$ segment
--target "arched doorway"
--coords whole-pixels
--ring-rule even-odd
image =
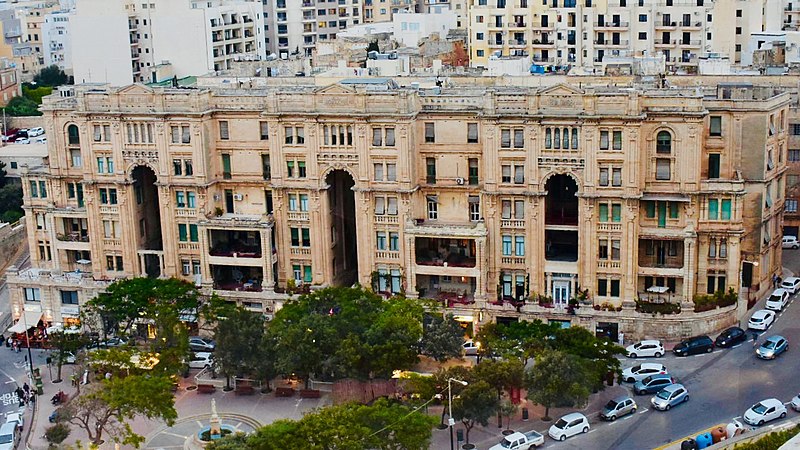
[[[349,286],[355,283],[358,278],[358,262],[355,194],[353,190],[355,183],[353,177],[347,172],[343,170],[334,170],[328,174],[325,180],[328,185],[328,197],[331,229],[329,234],[333,255],[332,263],[333,284]]]
[[[140,260],[144,262],[142,270],[150,277],[160,277],[163,264],[163,246],[159,200],[158,189],[156,185],[157,177],[155,173],[149,166],[136,166],[132,172],[135,206],[135,219],[137,226],[137,237]]]

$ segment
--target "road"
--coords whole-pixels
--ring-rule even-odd
[[[800,349],[800,296],[795,295],[773,325],[757,340],[758,345],[768,336],[779,334],[787,338],[790,344],[788,352],[773,361],[762,361],[755,357],[753,342],[749,341],[731,349],[717,349],[713,353],[679,358],[671,354],[659,359],[623,360],[623,368],[647,361],[663,363],[672,375],[685,385],[690,395],[690,401],[665,412],[653,410],[650,405],[651,395],[636,396],[631,392],[639,407],[637,413],[612,423],[602,422],[596,417],[590,418],[592,428],[588,434],[573,437],[564,442],[547,441],[546,448],[561,449],[633,450],[652,449],[719,424],[727,424],[735,418],[739,419],[748,408],[762,399],[774,397],[788,403],[800,390],[797,374],[800,360],[797,355]],[[784,250],[784,266],[796,273],[800,273],[800,250]],[[789,409],[787,419],[798,418],[800,414]],[[749,313],[763,307],[764,299]],[[777,421],[764,426],[776,425]]]

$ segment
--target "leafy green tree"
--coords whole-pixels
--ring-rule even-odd
[[[56,65],[50,65],[50,66],[43,68],[39,73],[34,76],[34,82],[40,85],[54,87],[69,83],[69,78],[65,72]]]
[[[461,421],[465,428],[465,435],[466,443],[470,443],[470,433],[474,426],[478,424],[487,427],[489,418],[497,411],[499,404],[494,388],[484,381],[478,381],[467,386],[459,393],[458,397],[454,397],[452,401],[453,412],[453,419]]]
[[[75,355],[80,348],[85,345],[85,341],[81,335],[76,333],[65,333],[61,331],[49,333],[48,337],[48,341],[51,346],[51,357],[57,368],[57,375],[54,381],[56,383],[61,382],[62,378],[62,368],[63,364],[67,363],[70,354]]]
[[[505,360],[484,360],[473,368],[473,374],[476,379],[485,382],[495,389],[498,402],[502,400],[504,391],[510,391],[515,388],[522,388],[524,379],[524,365],[519,359],[509,359]],[[498,409],[498,426],[502,426],[502,418],[501,413]]]
[[[71,430],[67,424],[61,423],[57,423],[53,425],[46,428],[44,436],[47,441],[52,445],[56,445],[62,443],[70,435]]]
[[[625,353],[623,348],[603,338],[599,338],[582,326],[555,330],[553,339],[548,342],[553,349],[581,357],[587,370],[588,378],[593,381],[592,390],[600,390],[604,388],[603,380],[608,373],[620,373],[621,365],[618,356]]]
[[[34,102],[38,105],[42,105],[42,99],[43,97],[52,93],[53,88],[49,86],[36,86],[26,83],[22,84],[22,93],[24,97],[29,99]]]
[[[536,358],[535,364],[526,372],[525,383],[528,392],[527,398],[538,404],[545,406],[546,410],[543,420],[549,420],[549,409],[553,406],[575,406],[586,402],[591,392],[593,384],[587,373],[585,361],[578,356],[557,351],[547,350]]]
[[[560,327],[556,324],[546,324],[537,319],[533,321],[521,321],[508,324],[489,324],[482,326],[475,339],[482,344],[478,352],[482,356],[502,356],[508,358],[519,358],[525,363],[546,348],[546,344]]]
[[[6,164],[2,161],[0,161],[0,188],[4,187],[8,181],[7,178],[7,171],[5,170]]]
[[[10,182],[5,169],[6,166],[4,162],[0,162],[0,222],[6,222],[13,223],[20,219],[24,214],[22,209],[23,201],[23,193],[21,184]]]
[[[441,362],[451,358],[456,358],[461,356],[464,332],[458,322],[454,320],[452,314],[449,314],[445,317],[434,315],[430,316],[430,322],[424,327],[421,350],[421,353]]]
[[[213,441],[204,447],[208,450],[248,450],[248,435],[244,433],[240,432]]]
[[[518,410],[518,405],[514,404],[511,400],[506,398],[507,399],[502,399],[498,408],[498,413],[500,417],[506,419],[506,429],[510,428],[510,419],[515,415]],[[502,421],[500,425],[502,427]]]
[[[39,110],[36,102],[23,96],[18,96],[11,99],[5,107],[4,109],[6,114],[10,116],[20,117],[21,116],[41,116],[42,114]]]
[[[470,367],[462,366],[451,366],[447,368],[443,368],[434,373],[433,378],[433,382],[436,392],[440,394],[443,402],[446,401],[448,394],[448,381],[450,378],[471,383],[476,380]],[[460,395],[461,391],[465,387],[459,383],[451,383],[450,388],[454,397]],[[440,426],[444,426],[444,417],[447,412],[446,408],[443,408],[440,420]]]
[[[145,439],[133,431],[129,423],[136,417],[145,417],[152,420],[162,420],[171,426],[177,417],[174,405],[171,380],[164,376],[149,375],[113,376],[111,379],[92,384],[78,396],[70,400],[62,409],[66,416],[68,422],[84,430],[93,444],[98,445],[103,441],[103,436],[107,435],[115,442],[125,445],[130,445],[138,448]]]
[[[259,364],[259,360],[263,358],[269,358],[273,356],[263,351],[265,324],[261,316],[242,308],[237,308],[230,315],[219,322],[215,333],[216,347],[214,356],[215,363],[222,374],[226,376],[227,389],[230,389],[230,377],[255,372]]]

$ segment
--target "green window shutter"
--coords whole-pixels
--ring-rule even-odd
[[[187,225],[185,224],[178,224],[179,236],[179,241],[184,242],[188,241],[187,240]]]
[[[717,199],[709,199],[708,203],[709,217],[710,220],[718,220],[719,216],[719,203]]]
[[[197,242],[199,241],[198,236],[198,228],[196,224],[190,224],[189,227],[189,231],[190,241],[193,242]]]
[[[619,204],[612,204],[612,222],[620,222],[621,220],[621,205]]]
[[[646,201],[645,205],[646,211],[646,217],[649,218],[655,218],[655,202],[653,201]]]
[[[721,200],[721,219],[724,220],[730,220],[731,218],[731,200],[729,199],[725,199]]]
[[[306,283],[311,283],[312,281],[312,267],[310,266],[305,266],[303,267],[304,273],[303,281]]]
[[[607,222],[608,220],[608,204],[602,202],[599,206],[599,221],[602,222]]]
[[[679,203],[677,202],[669,202],[669,217],[672,219],[677,219],[679,216]]]

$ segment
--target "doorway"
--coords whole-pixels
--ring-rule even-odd
[[[358,279],[358,263],[355,192],[353,190],[355,182],[352,176],[345,170],[334,170],[327,175],[326,180],[328,187],[328,196],[330,212],[330,246],[333,252],[332,266],[333,284],[347,286],[354,284]]]
[[[570,281],[566,280],[553,280],[553,302],[555,307],[565,307],[568,305],[570,294]]]
[[[158,189],[156,185],[157,177],[155,173],[149,166],[136,166],[132,172],[134,194],[136,203],[135,210],[136,222],[138,226],[138,250],[163,251],[163,245]],[[161,275],[162,258],[157,253],[144,253],[144,266],[142,270],[150,277],[157,277]]]

